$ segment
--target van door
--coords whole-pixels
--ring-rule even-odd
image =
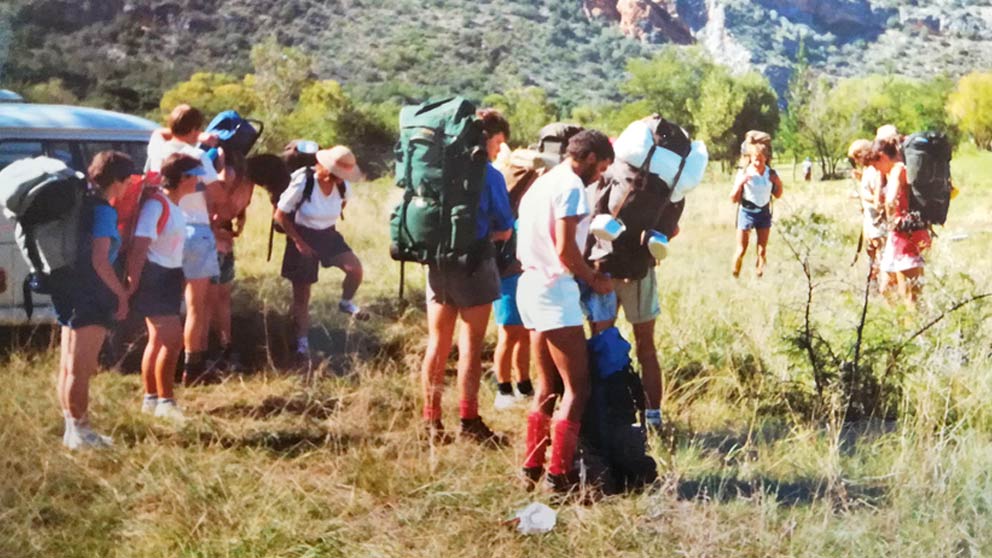
[[[22,286],[29,271],[17,246],[14,234],[15,224],[0,213],[0,266],[6,274],[6,291],[0,294],[0,324],[23,324],[26,320],[26,315],[23,310]],[[0,144],[0,170],[16,160],[35,157],[46,154],[45,147],[41,141],[23,140],[2,140]],[[34,300],[42,306],[49,305],[47,297],[36,296]],[[41,314],[52,314],[42,307],[34,317],[35,321],[40,318],[44,320],[49,318],[41,318]]]

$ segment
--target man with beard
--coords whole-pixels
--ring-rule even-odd
[[[609,277],[592,269],[584,260],[583,251],[589,232],[590,208],[586,195],[586,186],[598,180],[614,159],[614,152],[608,138],[599,131],[587,130],[573,137],[569,142],[566,160],[537,180],[522,199],[519,210],[517,255],[524,270],[518,285],[517,297],[522,320],[531,333],[531,346],[539,374],[536,394],[528,420],[523,474],[532,488],[544,472],[545,453],[550,438],[552,451],[545,484],[553,491],[563,493],[576,488],[578,476],[573,467],[573,458],[577,447],[581,420],[590,391],[590,378],[578,280],[585,282],[597,293],[606,294],[614,288]],[[552,415],[558,393],[562,393],[561,404],[552,424]]]

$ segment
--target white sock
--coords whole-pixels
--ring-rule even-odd
[[[153,404],[157,403],[158,399],[158,398],[157,394],[145,394],[143,399],[144,403],[149,404]]]
[[[297,341],[297,352],[304,353],[309,352],[309,344],[307,336],[300,336]]]

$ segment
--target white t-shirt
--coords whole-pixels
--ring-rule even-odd
[[[304,227],[317,230],[323,230],[334,226],[342,212],[344,203],[349,197],[351,187],[349,183],[345,182],[343,198],[339,192],[339,188],[335,186],[329,195],[324,195],[315,175],[313,190],[309,200],[301,204],[306,184],[306,169],[299,169],[293,174],[291,182],[287,189],[281,195],[277,204],[278,209],[287,214],[296,211],[294,223]]]
[[[165,197],[169,207],[169,216],[162,233],[158,234],[158,222],[163,210],[162,204],[155,200],[148,200],[142,205],[135,231],[135,237],[148,238],[152,240],[148,252],[148,260],[158,265],[173,269],[182,267],[183,259],[183,251],[186,238],[186,220],[179,206]]]
[[[148,146],[148,156],[146,164],[146,171],[160,172],[163,161],[170,155],[177,153],[182,153],[199,159],[206,173],[198,184],[197,191],[183,197],[179,205],[189,224],[210,224],[210,218],[204,193],[205,185],[220,180],[212,161],[204,151],[196,147],[177,140],[163,141],[159,134],[153,134]]]
[[[580,251],[584,248],[589,233],[590,209],[584,182],[572,170],[568,162],[558,165],[535,182],[521,200],[518,219],[517,256],[525,270],[537,273],[544,277],[546,285],[550,285],[559,277],[571,274],[560,260],[556,247],[556,221],[564,218],[578,216],[585,217],[578,223],[575,241]]]
[[[750,164],[748,167],[738,172],[737,181],[742,177],[741,173],[746,173],[747,180],[744,185],[743,198],[757,206],[763,207],[769,204],[771,200],[773,186],[770,176],[770,168],[766,166],[764,171],[760,176]]]
[[[864,221],[864,230],[866,235],[872,239],[885,237],[886,233],[884,212],[879,210],[869,201],[862,198],[862,202]],[[864,167],[860,184],[862,196],[874,196],[880,193],[883,187],[881,173],[871,165]]]

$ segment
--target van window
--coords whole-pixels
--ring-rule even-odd
[[[72,146],[69,142],[53,141],[49,141],[47,144],[47,148],[48,156],[63,161],[68,166],[73,167],[74,163],[73,150]]]
[[[0,142],[0,169],[4,168],[11,163],[18,160],[26,158],[36,157],[45,154],[41,141],[23,141],[9,140]]]
[[[82,160],[84,165],[88,166],[97,153],[104,151],[115,150],[115,144],[109,142],[87,141],[81,141],[79,144],[82,151]]]

